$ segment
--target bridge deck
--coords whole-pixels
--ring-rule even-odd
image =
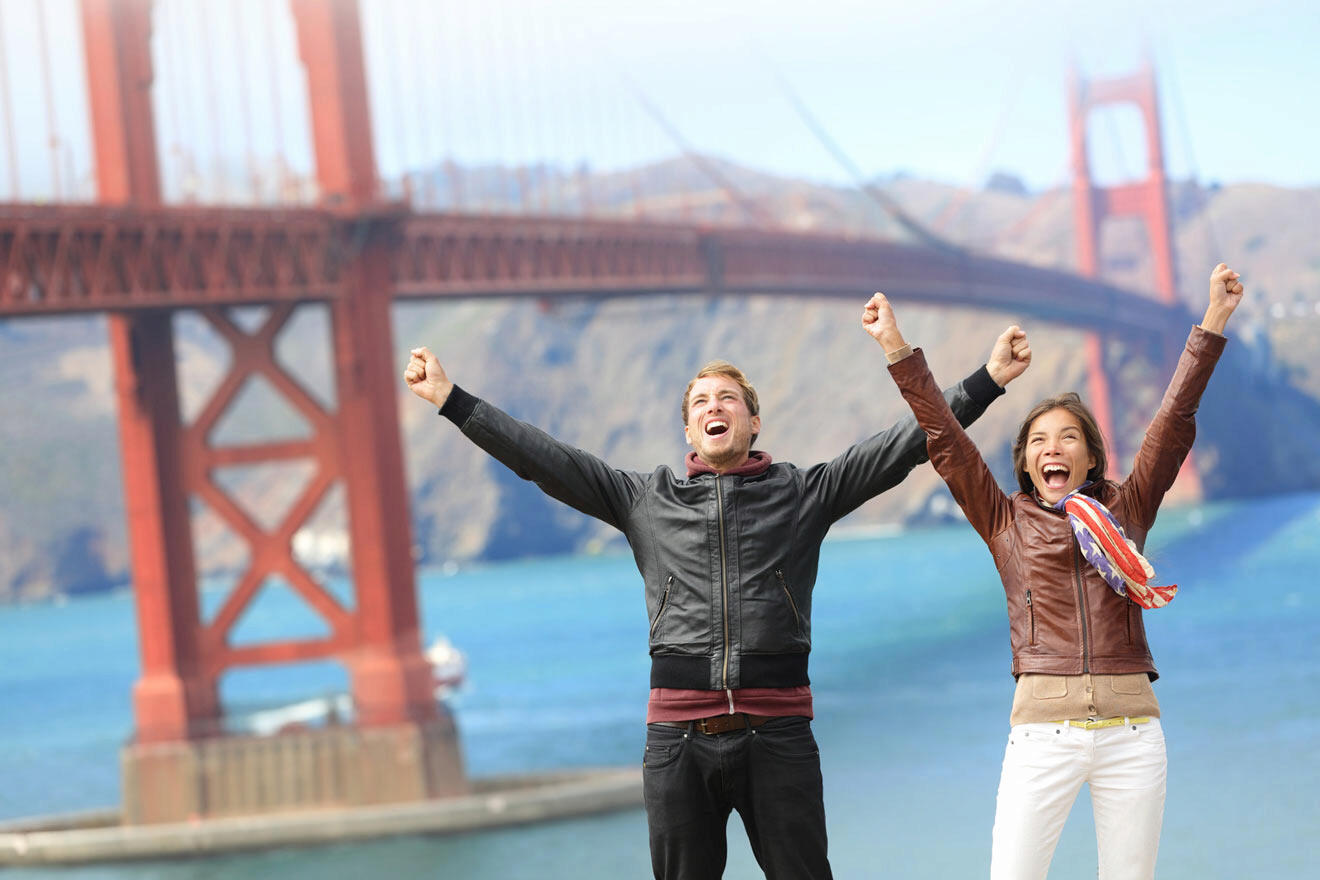
[[[514,296],[634,296],[658,293],[761,294],[863,298],[878,288],[897,300],[1002,311],[1094,329],[1160,335],[1187,324],[1187,314],[1148,297],[1068,273],[965,252],[886,241],[747,229],[704,228],[571,219],[414,214],[394,205],[366,215],[347,216],[316,208],[281,210],[186,207],[143,209],[86,205],[72,206],[0,205],[0,317],[164,308],[190,308],[331,299],[345,295],[356,252],[370,236],[385,236],[394,246],[394,295],[403,298]]]

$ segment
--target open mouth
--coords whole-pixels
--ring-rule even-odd
[[[706,435],[712,437],[721,435],[725,433],[729,430],[729,426],[727,422],[718,419],[714,419],[706,423],[705,428]]]
[[[1070,474],[1070,469],[1065,465],[1058,463],[1050,463],[1043,466],[1041,472],[1044,483],[1050,489],[1060,490],[1066,487]]]

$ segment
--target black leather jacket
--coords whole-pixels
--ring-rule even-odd
[[[647,474],[615,469],[593,455],[567,445],[455,386],[441,411],[481,448],[555,498],[624,532],[644,581],[650,627],[651,687],[724,690],[743,687],[788,687],[808,684],[807,658],[811,645],[811,603],[822,541],[831,525],[866,501],[901,482],[913,468],[927,459],[925,435],[910,416],[827,462],[803,469],[776,461],[762,474],[745,477],[709,474],[683,479],[664,465]],[[945,393],[961,423],[970,425],[1001,392],[984,367]]]

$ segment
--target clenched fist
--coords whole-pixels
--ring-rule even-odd
[[[404,372],[404,380],[412,392],[423,399],[431,402],[438,408],[442,408],[453,387],[438,359],[425,347],[411,349],[410,358]]]

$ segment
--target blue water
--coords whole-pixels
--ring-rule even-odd
[[[970,529],[960,525],[877,539],[831,541],[824,552],[815,601],[812,669],[834,866],[840,878],[968,878],[985,876],[995,792],[1012,690],[1002,596],[988,553]],[[1183,587],[1172,607],[1147,616],[1150,641],[1163,677],[1156,684],[1169,745],[1170,781],[1159,873],[1162,879],[1319,877],[1320,759],[1320,493],[1166,511],[1148,546],[1159,567]],[[469,657],[469,684],[455,701],[467,766],[473,776],[559,767],[638,764],[647,685],[646,628],[640,585],[629,556],[526,561],[419,578],[426,631],[446,633]],[[0,611],[0,818],[114,805],[118,798],[118,751],[131,726],[129,691],[138,671],[132,597],[117,595]],[[7,877],[169,878],[335,877],[638,878],[649,876],[644,817],[639,810],[534,827],[445,838],[412,838],[193,861],[6,872]],[[230,705],[262,705],[344,686],[337,667],[315,664],[284,671],[259,670],[229,677],[223,694]],[[1084,790],[1056,855],[1052,878],[1094,878],[1096,848]],[[730,821],[729,879],[759,877],[736,815]],[[279,605],[254,613],[253,632],[278,623]]]

